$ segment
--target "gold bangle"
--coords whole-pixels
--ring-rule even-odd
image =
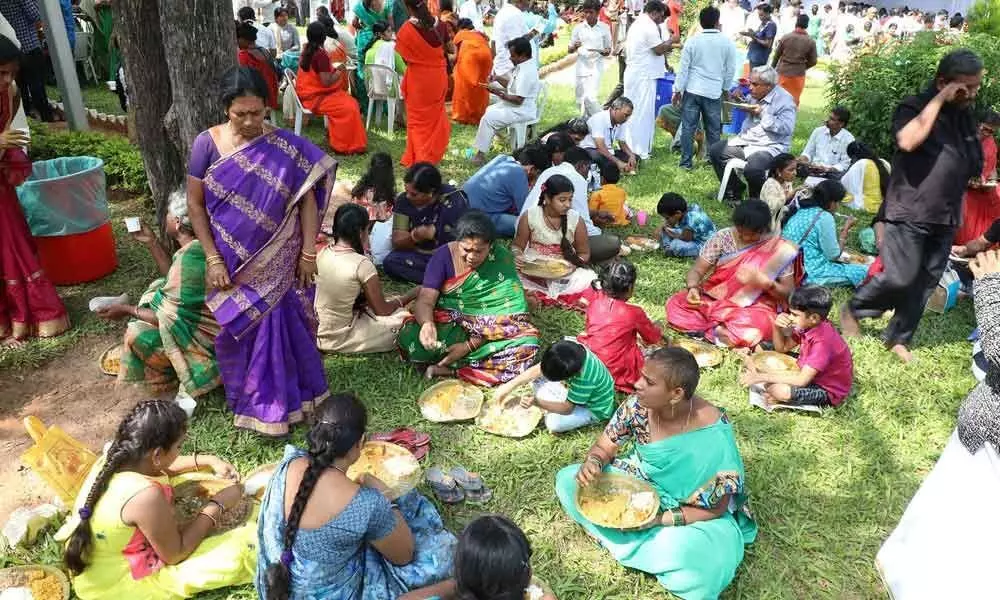
[[[317,253],[308,252],[304,250],[302,250],[300,254],[303,256],[306,256],[314,258],[317,256]]]
[[[218,528],[218,522],[216,518],[209,514],[203,511],[198,512],[198,516],[204,516],[208,518],[212,521],[213,525],[213,528]]]

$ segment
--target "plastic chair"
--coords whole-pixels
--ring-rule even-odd
[[[368,106],[366,120],[366,130],[370,128],[373,113],[377,111],[379,102],[385,102],[387,121],[387,127],[389,135],[393,135],[397,105],[402,98],[399,74],[392,68],[377,64],[365,64],[364,69],[364,77],[368,98]],[[375,120],[377,126],[379,120],[377,116]]]
[[[93,62],[94,34],[91,26],[85,23],[80,31],[76,32],[75,44],[73,49],[74,61],[78,64],[82,63],[84,78],[96,82],[98,81],[95,67]]]
[[[303,106],[295,90],[296,77],[294,73],[291,69],[284,69],[284,75],[288,86],[291,86],[292,94],[295,100],[295,109],[294,132],[297,135],[301,135],[301,131],[303,123],[303,115],[312,115],[313,112]],[[324,116],[324,126],[328,127],[328,118]]]
[[[717,196],[717,201],[722,202],[728,183],[733,171],[737,171],[742,172],[746,166],[746,161],[738,158],[732,158],[726,163]]]
[[[548,83],[541,81],[536,99],[536,114],[534,118],[527,121],[516,123],[508,127],[508,134],[511,141],[511,150],[516,151],[525,145],[528,139],[527,132],[528,127],[535,126],[540,122],[546,106],[548,98]]]

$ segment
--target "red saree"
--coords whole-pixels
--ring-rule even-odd
[[[773,321],[777,315],[778,305],[774,298],[754,287],[741,284],[735,276],[741,267],[757,268],[774,281],[794,262],[798,254],[798,247],[779,237],[773,237],[719,258],[714,271],[703,283],[701,290],[701,303],[693,306],[687,302],[686,291],[678,292],[667,301],[666,314],[668,325],[679,331],[703,334],[709,340],[716,340],[716,327],[721,327],[736,347],[752,347],[771,339]]]
[[[993,221],[1000,217],[1000,194],[995,186],[991,188],[968,188],[965,194],[963,206],[963,215],[961,225],[956,233],[954,243],[958,245],[962,245],[983,235],[989,228]],[[994,138],[988,137],[982,140],[982,146],[984,159],[982,177],[988,180],[995,177],[998,154],[998,149]]]
[[[478,85],[487,81],[493,67],[493,58],[488,39],[481,32],[464,30],[455,35],[454,42],[458,49],[455,68],[453,73],[454,81],[454,89],[452,99],[452,119],[463,124],[477,125],[482,118],[489,104],[489,92]]]
[[[406,108],[407,120],[406,148],[400,162],[407,167],[418,162],[440,163],[448,147],[451,128],[445,107],[448,84],[447,62],[445,56],[444,40],[439,39],[439,45],[432,45],[410,20],[397,33],[396,49],[408,66],[402,82],[402,91]]]
[[[33,239],[14,188],[31,175],[31,162],[22,149],[11,149],[0,152],[0,339],[12,336],[19,340],[35,335],[46,338],[57,335],[69,329],[69,318],[54,286],[45,275],[39,262]],[[27,130],[27,123],[16,88],[12,83],[10,88],[0,93],[0,120],[3,130],[14,128]]]
[[[238,53],[238,61],[241,66],[252,68],[258,71],[268,86],[268,99],[267,103],[268,107],[275,110],[280,109],[278,98],[278,79],[274,68],[271,64],[263,55],[263,51],[254,47],[253,49],[240,49]]]

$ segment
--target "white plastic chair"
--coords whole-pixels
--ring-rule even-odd
[[[285,68],[284,74],[287,84],[292,91],[292,96],[295,102],[295,108],[294,131],[295,135],[301,135],[301,131],[303,123],[303,115],[313,115],[311,111],[303,106],[298,96],[295,88],[296,76],[292,70]],[[324,126],[328,126],[328,119],[324,115]]]
[[[717,196],[717,201],[722,202],[728,183],[733,171],[737,171],[742,172],[746,166],[746,161],[738,158],[732,158],[726,163]]]
[[[74,61],[78,64],[82,64],[85,81],[90,80],[97,82],[98,80],[95,67],[93,63],[94,34],[92,26],[85,22],[81,26],[81,30],[74,32],[76,33],[75,44],[73,49]]]
[[[536,114],[534,118],[529,120],[517,123],[507,128],[508,135],[511,142],[511,148],[512,152],[517,150],[524,146],[527,142],[527,127],[536,125],[540,122],[546,106],[548,98],[548,83],[541,81],[536,99]]]
[[[373,114],[379,109],[379,102],[384,102],[386,109],[388,135],[393,135],[397,107],[402,98],[400,76],[394,69],[378,64],[365,64],[364,69],[364,80],[368,97],[368,104],[366,120],[366,130],[370,129]],[[379,119],[376,115],[375,121],[377,127]]]

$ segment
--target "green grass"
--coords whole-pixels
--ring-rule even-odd
[[[821,417],[786,414],[769,415],[748,405],[746,391],[737,384],[739,361],[730,354],[721,366],[704,372],[698,393],[730,412],[747,469],[752,506],[760,523],[760,532],[724,599],[884,598],[873,560],[880,544],[898,520],[910,497],[937,457],[953,427],[957,404],[974,383],[969,372],[969,345],[963,340],[975,321],[968,301],[946,315],[927,314],[917,335],[914,364],[902,365],[884,352],[876,336],[885,322],[869,323],[864,338],[851,342],[856,364],[856,392],[842,408]],[[668,597],[651,576],[621,568],[562,512],[554,496],[553,479],[558,468],[581,459],[599,431],[596,427],[556,437],[541,431],[521,441],[493,437],[467,425],[437,425],[423,421],[413,400],[429,384],[393,353],[363,357],[327,356],[325,363],[331,390],[356,390],[369,407],[372,431],[407,425],[432,433],[433,447],[427,465],[462,465],[481,472],[497,493],[487,510],[509,515],[522,526],[534,543],[534,568],[563,599],[612,599]],[[100,282],[62,290],[77,328],[57,340],[31,343],[26,349],[0,357],[0,366],[34,365],[109,328],[84,310],[87,297],[126,290],[135,294],[155,273],[150,259],[118,230],[122,265],[115,275]],[[652,212],[661,193],[675,190],[706,208],[720,226],[726,225],[728,209],[708,197],[718,186],[712,171],[703,165],[690,174],[677,168],[678,155],[664,151],[668,138],[658,132],[654,159],[642,166],[641,174],[623,179],[631,205]],[[242,470],[279,458],[283,446],[231,428],[231,417],[218,395],[200,406],[186,448],[228,457]],[[662,318],[665,298],[682,287],[689,262],[650,254],[631,255],[640,272],[634,300],[656,318]],[[812,81],[804,94],[794,147],[801,148],[812,128],[825,118],[825,102],[819,85]],[[582,316],[543,308],[533,316],[546,342],[581,331]],[[473,128],[453,125],[453,143],[441,166],[448,179],[464,180],[473,170],[457,153],[471,143]],[[573,90],[568,86],[555,86],[545,120],[546,124],[573,116]],[[36,547],[0,559],[0,565],[32,560],[57,561],[57,547],[48,538]],[[466,506],[441,509],[446,522],[456,532],[482,511]],[[405,137],[372,133],[369,148],[400,155]],[[364,170],[365,157],[342,158],[339,177],[353,180]],[[250,587],[202,595],[206,599],[256,598]],[[305,133],[325,146],[321,123],[312,122]],[[114,206],[116,219],[135,207]],[[305,431],[297,429],[293,440],[301,445]],[[836,293],[839,302],[849,297],[845,289]]]

